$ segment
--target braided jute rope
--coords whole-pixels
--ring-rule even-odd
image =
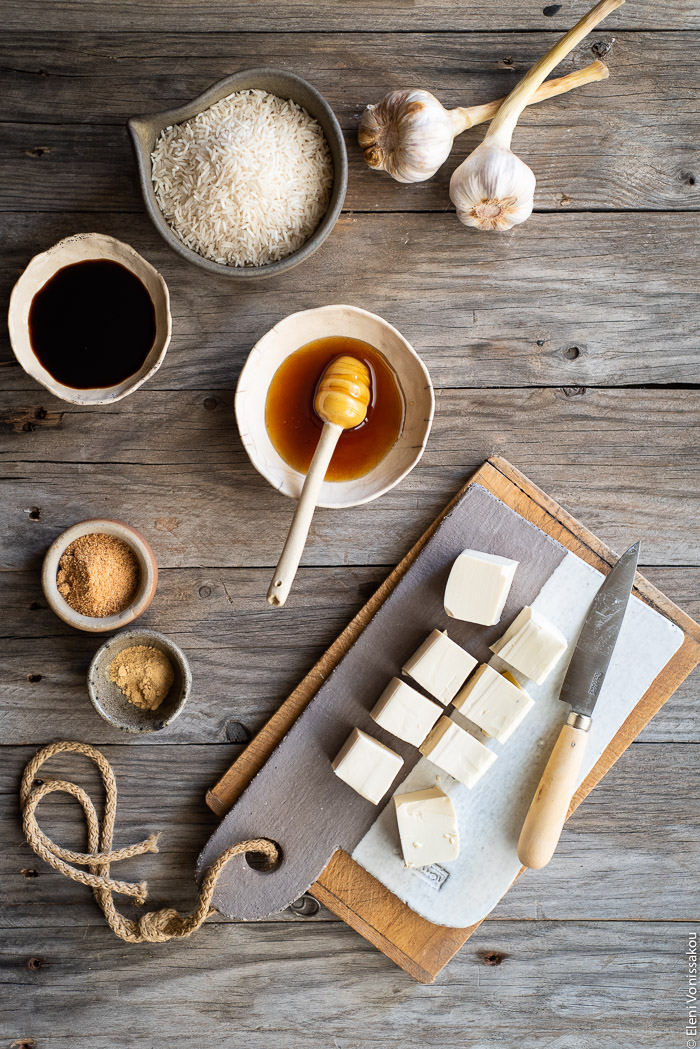
[[[110,864],[148,852],[157,853],[158,834],[152,834],[139,843],[119,849],[112,848],[117,798],[116,780],[110,764],[101,752],[87,744],[65,741],[48,745],[31,759],[24,770],[20,795],[24,832],[29,845],[41,859],[65,876],[90,887],[112,931],[127,943],[160,942],[192,935],[213,912],[210,903],[219,874],[233,856],[248,852],[262,853],[270,864],[276,863],[279,853],[273,842],[263,838],[242,841],[228,848],[209,868],[201,886],[196,908],[191,915],[182,915],[172,908],[147,913],[137,920],[128,919],[117,910],[113,898],[114,893],[130,896],[139,906],[145,903],[148,891],[146,882],[135,883],[116,880],[110,876]],[[37,806],[45,796],[55,792],[67,793],[78,800],[85,814],[88,834],[88,853],[79,853],[56,845],[39,827],[36,815]],[[91,759],[101,772],[105,793],[104,815],[101,831],[96,809],[83,787],[65,780],[34,781],[38,771],[54,755],[67,752],[79,753]]]

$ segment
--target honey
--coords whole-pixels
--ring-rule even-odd
[[[265,423],[272,444],[285,462],[300,473],[306,473],[319,440],[323,424],[313,408],[317,386],[328,363],[342,355],[350,355],[365,363],[371,375],[371,396],[366,419],[362,424],[341,434],[326,475],[326,480],[336,482],[351,480],[363,476],[375,467],[394,445],[400,434],[404,418],[404,400],[393,370],[382,354],[368,343],[353,338],[332,336],[316,340],[303,346],[282,363],[273,377],[266,400]]]

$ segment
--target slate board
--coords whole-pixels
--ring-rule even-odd
[[[420,758],[418,750],[377,726],[368,714],[386,685],[434,627],[448,630],[449,636],[481,662],[490,659],[489,644],[498,638],[524,605],[530,604],[565,555],[564,548],[497,499],[478,483],[466,490],[373,618],[223,821],[200,856],[198,870],[206,869],[228,846],[251,836],[272,838],[283,850],[280,866],[261,877],[242,856],[230,862],[219,878],[211,905],[229,917],[246,920],[264,918],[287,907],[311,887],[338,848],[351,853],[382,810],[360,796],[334,774],[331,763],[354,726],[360,728],[387,744],[405,759],[399,778],[404,778]],[[452,619],[444,612],[443,597],[450,568],[467,543],[477,549],[506,555],[520,562],[500,624],[489,628]]]
[[[460,513],[489,508],[493,521],[494,497],[523,519],[517,527],[510,515],[497,515],[508,522],[509,541],[528,541],[530,571],[527,584],[535,593],[563,557],[563,550],[553,538],[605,573],[616,558],[608,549],[506,461],[495,457],[482,467],[424,535],[207,797],[208,805],[221,814],[234,806],[200,857],[201,870],[232,841],[249,836],[268,835],[281,843],[286,858],[277,870],[263,875],[250,869],[244,859],[234,860],[215,907],[240,918],[255,918],[276,909],[296,885],[288,902],[310,884],[322,853],[331,858],[310,891],[418,980],[430,982],[477,926],[459,930],[435,925],[414,913],[346,854],[377,815],[373,805],[338,793],[339,782],[330,769],[330,761],[354,723],[367,728],[399,751],[401,744],[382,734],[367,715],[377,693],[376,674],[391,674],[433,625],[448,624],[451,634],[482,660],[491,637],[479,627],[481,648],[466,623],[462,634],[453,620],[440,619],[441,601],[436,605],[440,571],[439,550],[449,551],[451,520],[456,528]],[[685,642],[659,675],[579,789],[570,807],[573,811],[700,659],[700,627],[638,574],[634,591],[684,631]],[[414,563],[429,568],[434,536],[438,565],[432,593],[413,632],[392,630],[388,650],[379,654],[379,645],[359,644],[375,630],[380,640],[413,590],[409,579]],[[501,625],[492,629],[495,637],[529,598],[524,589],[513,591]],[[335,685],[354,666],[351,698]],[[325,694],[341,706],[332,717],[326,710]],[[418,756],[412,747],[402,747],[411,754],[401,775],[406,774]],[[414,574],[417,590],[425,596],[422,568]],[[493,536],[479,543],[487,550],[498,550]],[[299,745],[306,761],[290,761]],[[368,663],[350,654],[366,651]],[[308,845],[303,852],[296,841]]]

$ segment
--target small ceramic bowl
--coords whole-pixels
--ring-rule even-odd
[[[170,247],[188,261],[213,274],[246,280],[278,275],[292,268],[313,254],[328,236],[340,215],[347,187],[347,152],[343,135],[333,110],[317,89],[300,77],[280,69],[261,67],[237,72],[215,83],[195,99],[180,107],[158,113],[131,117],[127,123],[137,163],[141,189],[146,209],[155,227]],[[168,127],[188,120],[233,93],[251,89],[262,90],[281,98],[290,99],[306,110],[322,127],[331,153],[334,175],[328,208],[325,215],[312,235],[299,249],[280,261],[261,266],[236,267],[215,262],[202,256],[185,245],[169,226],[157,202],[152,181],[151,155],[160,133]]]
[[[331,305],[289,315],[265,334],[253,348],[240,375],[235,398],[236,416],[241,439],[253,465],[272,486],[290,498],[298,500],[305,477],[284,461],[273,446],[265,425],[265,404],[271,380],[283,361],[302,346],[317,339],[332,336],[346,336],[367,342],[381,353],[393,369],[404,398],[405,416],[401,433],[393,447],[373,469],[359,478],[342,482],[323,482],[317,506],[334,508],[351,507],[376,499],[399,483],[414,467],[421,458],[429,436],[434,412],[434,392],[426,366],[412,347],[396,328],[380,317],[357,307],[345,305]]]
[[[154,596],[157,584],[157,563],[152,548],[140,533],[125,523],[106,519],[92,519],[75,524],[56,538],[49,548],[44,558],[42,569],[42,586],[47,602],[56,615],[69,625],[86,632],[99,633],[122,628],[137,619],[149,606]],[[129,545],[137,557],[141,571],[141,581],[134,600],[126,609],[115,615],[100,618],[83,615],[74,610],[59,592],[56,579],[60,558],[71,543],[80,537],[91,533],[100,533],[115,536]]]
[[[172,325],[167,284],[157,270],[130,246],[111,237],[95,233],[83,233],[66,238],[32,259],[14,287],[10,300],[8,322],[11,344],[17,360],[26,372],[62,400],[77,404],[108,404],[119,400],[136,390],[158,370],[164,358],[171,337]],[[58,382],[42,365],[32,350],[29,332],[29,314],[32,301],[37,292],[63,267],[88,260],[110,260],[121,264],[139,278],[146,288],[154,305],[156,320],[156,335],[149,354],[139,370],[118,384],[110,387],[90,389],[77,389]]]
[[[160,730],[170,724],[178,717],[185,705],[191,688],[191,673],[187,659],[177,644],[163,634],[150,630],[129,630],[121,633],[105,642],[97,651],[91,662],[88,673],[88,690],[91,701],[100,716],[115,727],[127,732],[142,734]],[[109,674],[112,661],[123,649],[142,645],[155,648],[165,653],[173,667],[174,681],[167,695],[156,710],[144,710],[129,702],[117,685],[110,680]]]

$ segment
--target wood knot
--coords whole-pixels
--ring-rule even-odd
[[[488,966],[499,966],[509,955],[504,952],[483,949],[479,949],[477,952],[477,956],[482,963]]]
[[[251,739],[251,733],[243,724],[234,720],[230,720],[225,727],[225,735],[228,742],[239,744],[247,744]]]
[[[212,396],[209,396],[204,399],[203,404],[204,409],[208,411],[214,411],[218,405],[218,401],[216,397]]]
[[[585,387],[579,386],[570,386],[568,387],[563,387],[563,392],[566,398],[573,397],[579,397],[585,395]]]
[[[48,962],[42,956],[31,956],[26,963],[26,968],[31,971],[38,971],[44,968],[48,967]]]
[[[38,147],[33,147],[24,151],[25,155],[35,158],[39,158],[46,154],[51,153],[51,148],[44,146],[36,146]]]
[[[611,51],[613,44],[613,39],[604,41],[600,40],[593,44],[590,51],[599,59],[603,58]]]
[[[31,879],[39,877],[39,872],[32,868],[22,868],[21,873],[26,879]]]
[[[31,673],[27,675],[27,681],[32,684],[40,682],[42,679],[42,675],[40,674]]]
[[[547,17],[552,17],[558,13],[561,9],[562,5],[560,4],[551,4],[543,8],[543,15]]]
[[[36,507],[31,507],[27,510],[28,514],[29,520],[35,522],[41,520],[41,513],[40,508]]]
[[[576,360],[580,356],[581,350],[576,346],[572,346],[563,350],[563,358],[570,360]]]
[[[22,1038],[12,1042],[9,1049],[36,1049],[37,1042],[31,1038]]]

